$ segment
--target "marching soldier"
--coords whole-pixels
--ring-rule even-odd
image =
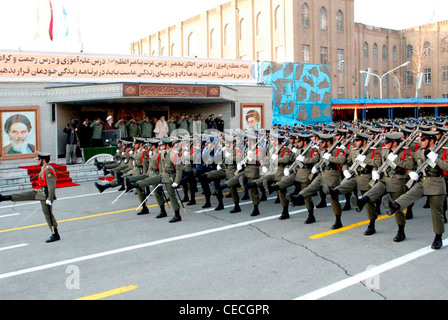
[[[341,180],[340,169],[346,162],[346,156],[345,151],[336,148],[335,143],[339,144],[339,142],[334,140],[336,134],[319,134],[321,154],[320,158],[328,161],[319,168],[315,165],[311,170],[312,175],[318,174],[312,181],[310,185],[304,189],[297,195],[288,195],[290,201],[293,206],[298,205],[303,205],[305,204],[304,200],[310,198],[319,191],[321,187],[328,186],[329,189],[335,188],[340,184]],[[341,219],[342,209],[338,199],[332,197],[331,202],[333,213],[335,214],[336,220],[334,224],[331,228],[334,229],[338,229],[342,227]]]
[[[37,152],[37,163],[42,168],[38,176],[38,183],[39,189],[5,196],[0,194],[0,202],[5,201],[11,201],[15,202],[24,201],[40,201],[42,209],[48,225],[52,233],[51,237],[45,242],[49,243],[60,240],[60,236],[57,229],[58,225],[57,221],[53,213],[53,203],[56,198],[56,183],[57,177],[55,169],[49,164],[50,160],[50,154],[41,152]]]
[[[441,145],[437,152],[433,152],[437,146],[438,148],[436,135],[439,133],[436,131],[423,131],[420,141],[421,148],[417,152],[416,158],[417,160],[417,171],[421,168],[423,176],[421,178],[418,172],[410,172],[409,175],[414,183],[410,190],[401,196],[393,202],[389,195],[384,196],[382,202],[389,214],[393,214],[402,209],[408,206],[424,196],[428,196],[432,215],[433,229],[435,236],[431,248],[437,250],[443,246],[442,237],[444,230],[443,205],[446,193],[446,188],[445,181],[443,177],[443,170],[448,171],[448,165],[446,161],[442,160],[443,154],[443,149]],[[423,167],[424,163],[429,163],[429,165]],[[438,142],[443,144],[443,141]]]
[[[373,187],[365,193],[362,198],[358,200],[356,196],[352,196],[351,201],[357,212],[360,212],[367,203],[374,202],[386,194],[389,194],[393,202],[397,199],[405,192],[406,175],[406,171],[414,169],[414,161],[412,155],[412,151],[408,148],[397,149],[403,137],[403,133],[394,133],[386,134],[382,155],[383,162],[388,161],[394,164],[395,168],[389,166],[382,177],[376,170],[372,171],[372,180],[377,181]],[[393,240],[396,242],[402,242],[405,238],[404,230],[406,222],[405,216],[402,210],[398,210],[395,215],[395,220],[398,226],[398,232],[396,236]]]

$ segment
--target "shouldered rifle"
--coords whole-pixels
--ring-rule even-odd
[[[397,155],[403,148],[410,147],[411,145],[415,140],[420,132],[420,131],[416,130],[406,139],[403,140],[392,153],[392,154]],[[377,172],[380,175],[386,172],[389,167],[395,169],[397,165],[388,159],[387,158],[378,169]],[[375,185],[378,180],[374,180],[372,179],[369,184],[372,188]]]
[[[327,164],[328,164],[328,160],[322,157],[317,164],[314,165],[313,169],[318,171],[319,172],[321,171],[323,166]],[[341,137],[340,139],[333,143],[333,144],[330,148],[326,153],[332,154],[332,153],[341,142],[343,138]],[[314,179],[315,175],[316,174],[312,172],[309,177],[310,182],[311,181]]]
[[[380,135],[373,139],[368,143],[363,151],[360,155],[364,156],[368,153],[371,148],[375,148],[382,142],[384,138],[383,135]],[[355,160],[351,166],[348,170],[351,175],[355,175],[354,174],[358,168],[360,166],[364,163],[358,160]],[[346,177],[342,180],[341,184],[346,182],[349,179]]]
[[[242,167],[247,164],[247,163],[251,157],[250,157],[255,151],[261,141],[260,139],[255,145],[250,148],[246,157],[241,161],[237,164],[240,165]],[[236,169],[238,170],[235,171],[235,175],[237,175],[241,170]],[[250,156],[249,154],[250,152]]]
[[[435,153],[438,153],[444,146],[448,141],[448,134],[445,134],[438,142],[438,143],[433,146],[434,147],[429,150]],[[425,176],[426,174],[425,170],[426,170],[428,166],[433,166],[434,164],[428,157],[425,162],[421,165],[419,166],[415,172],[416,174]],[[409,190],[417,180],[411,179],[406,183],[406,188],[407,186]]]
[[[304,164],[300,161],[297,158],[296,160],[289,168],[288,166],[285,170],[286,172],[286,169],[289,173],[295,170],[298,165],[301,168],[303,168]],[[309,143],[307,147],[302,151],[298,157],[303,156],[305,156],[309,150],[313,147],[315,147],[315,144],[311,142],[312,143]]]

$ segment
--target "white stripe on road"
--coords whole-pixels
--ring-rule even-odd
[[[0,247],[0,251],[3,251],[17,248],[21,247],[28,246],[28,244],[21,244],[17,245],[7,247],[1,248]]]
[[[218,228],[206,230],[189,234],[163,239],[141,244],[103,252],[84,256],[61,261],[43,265],[24,269],[7,273],[0,274],[0,279],[9,278],[25,274],[48,269],[58,267],[63,265],[76,263],[89,260],[131,251],[167,243],[201,236],[245,226],[256,223],[277,219],[279,215],[256,219],[243,222]],[[290,215],[308,211],[306,209],[291,212]]]
[[[0,218],[4,218],[14,216],[20,215],[20,213],[15,213],[13,214],[1,215]]]
[[[293,300],[316,300],[334,293],[361,282],[372,278],[392,269],[400,266],[410,262],[426,255],[435,251],[429,246],[413,252],[370,269],[353,276],[307,294],[296,298]],[[447,238],[444,242],[444,245],[446,245]]]

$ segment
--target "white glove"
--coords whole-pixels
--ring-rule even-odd
[[[293,154],[296,154],[298,150],[295,146],[291,151]]]
[[[172,187],[175,188],[179,187],[178,186],[178,184],[174,182],[173,184],[172,182]]]
[[[303,163],[304,159],[305,161],[305,156],[299,155],[297,158],[297,160]]]
[[[290,174],[290,172],[288,168],[285,168],[283,174],[284,172],[284,176],[289,176]]]
[[[318,169],[317,168],[313,166],[312,170],[311,171],[312,174],[314,174],[318,173]]]
[[[345,145],[341,145],[339,148],[339,149],[344,150],[346,149],[346,146]]]
[[[263,173],[266,174],[268,172],[268,168],[266,166],[262,166],[262,168],[261,168]]]
[[[350,179],[352,177],[351,173],[347,170],[344,170],[343,172],[344,176],[346,179]]]
[[[437,158],[438,158],[438,154],[434,153],[436,152],[431,151],[427,156],[427,158],[431,160],[434,164]]]
[[[237,170],[240,171],[243,169],[242,165],[241,164],[237,164]]]
[[[48,206],[52,206],[52,202],[49,200],[47,200],[45,201]]]
[[[364,162],[364,161],[366,158],[366,156],[361,154],[359,154],[356,159],[356,160],[360,162]]]
[[[391,153],[387,156],[387,158],[390,162],[394,162],[397,157],[399,157],[395,154]]]
[[[274,160],[275,160],[279,157],[278,156],[277,154],[273,154],[272,156],[271,154],[271,159]]]
[[[373,170],[372,173],[372,178],[374,181],[378,181],[380,178],[380,176],[376,170]]]
[[[226,158],[229,158],[232,154],[230,152],[226,152],[225,155]]]
[[[323,156],[324,159],[329,160],[329,159],[331,156],[331,154],[329,153],[325,153]]]
[[[413,172],[409,172],[409,175],[412,180],[417,181],[419,180],[419,175],[415,172],[411,171]]]
[[[217,168],[217,170],[221,170],[222,168],[218,163]]]
[[[128,153],[131,155],[135,152],[132,150]]]

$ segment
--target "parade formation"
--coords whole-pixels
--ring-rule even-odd
[[[150,214],[146,201],[154,196],[160,209],[156,219],[168,217],[167,205],[175,212],[169,223],[182,221],[181,209],[185,213],[190,206],[196,205],[196,193],[201,192],[205,198],[202,208],[211,208],[213,195],[217,202],[216,211],[224,210],[223,199],[227,188],[234,204],[230,214],[241,213],[239,189],[243,195],[242,199],[251,199],[253,206],[250,216],[257,216],[263,213],[259,205],[270,194],[277,192],[276,202],[281,205],[279,220],[289,219],[289,207],[305,205],[308,212],[305,224],[316,223],[315,210],[328,206],[325,198],[329,197],[335,221],[331,229],[343,228],[342,212],[350,210],[365,211],[370,222],[363,235],[369,236],[375,233],[375,222],[380,214],[394,215],[398,230],[392,241],[400,242],[406,239],[405,230],[406,221],[413,218],[413,203],[425,196],[431,211],[434,232],[433,249],[440,249],[446,221],[447,200],[446,191],[448,165],[446,161],[448,149],[448,122],[442,117],[433,118],[360,121],[334,123],[325,125],[295,125],[292,129],[276,126],[271,130],[264,130],[245,132],[241,130],[208,130],[201,134],[190,134],[181,130],[174,131],[171,136],[159,139],[135,138],[131,141],[120,140],[114,161],[101,162],[95,161],[98,170],[103,170],[105,176],[113,177],[107,182],[94,182],[100,193],[109,188],[119,188],[120,193],[114,202],[118,201],[125,193],[137,193],[138,215]],[[321,201],[315,206],[313,196],[320,196]],[[341,205],[341,198],[345,198],[345,206]],[[5,195],[0,200],[10,200]]]

